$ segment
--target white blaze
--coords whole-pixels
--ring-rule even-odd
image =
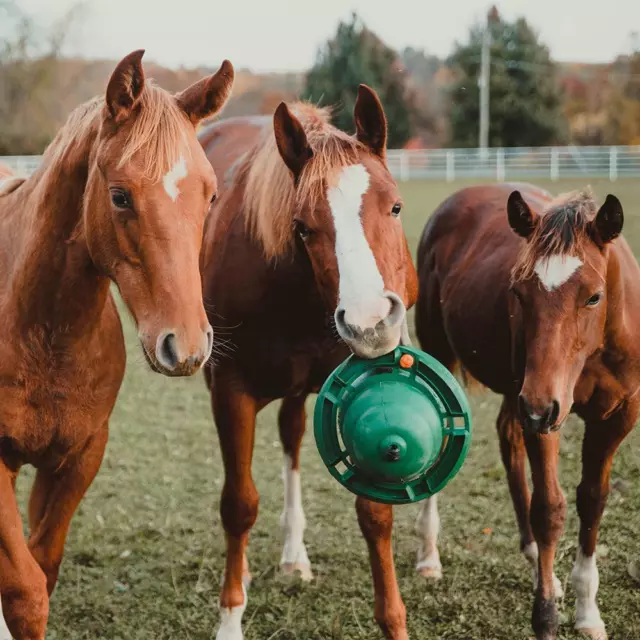
[[[595,554],[589,557],[585,556],[579,545],[571,576],[574,589],[576,593],[576,621],[575,628],[580,629],[604,629],[604,624],[601,618],[596,601],[596,597],[599,585],[599,577]]]
[[[554,255],[537,261],[534,270],[544,287],[549,291],[556,289],[566,282],[583,264],[581,260],[575,256]]]
[[[178,182],[187,176],[187,166],[184,157],[181,155],[179,160],[167,174],[163,178],[163,185],[167,194],[175,202],[177,199],[180,192],[178,186]]]
[[[336,233],[335,248],[339,273],[339,304],[346,312],[346,323],[365,328],[373,327],[388,315],[390,308],[390,302],[384,295],[384,282],[377,265],[374,255],[366,238],[360,215],[363,197],[369,186],[369,175],[364,166],[360,164],[345,167],[339,176],[337,185],[328,189],[327,196],[333,219]]]

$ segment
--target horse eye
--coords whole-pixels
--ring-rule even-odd
[[[597,293],[588,298],[588,299],[585,304],[585,306],[594,306],[598,305],[601,300],[602,296],[602,294],[601,293]]]
[[[305,224],[298,220],[294,222],[296,232],[302,240],[307,240],[311,234],[311,231]]]
[[[114,206],[120,209],[128,209],[132,206],[130,197],[124,190],[118,189],[111,189],[111,200]]]
[[[211,199],[210,204],[212,204],[216,201],[217,197],[217,195],[218,194],[214,193]]]
[[[391,213],[393,217],[398,217],[400,214],[402,207],[401,203],[396,203],[392,208]]]

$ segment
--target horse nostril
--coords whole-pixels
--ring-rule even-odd
[[[355,335],[353,328],[347,323],[346,318],[346,309],[339,307],[336,311],[334,316],[335,320],[336,328],[338,329],[338,333],[342,336],[343,339],[353,339]]]
[[[406,308],[401,298],[393,292],[386,292],[385,296],[389,302],[389,311],[387,315],[383,320],[384,324],[388,327],[394,327],[401,323],[404,319],[406,314]]]
[[[553,400],[552,404],[548,413],[548,421],[547,423],[550,428],[555,425],[558,419],[560,409],[559,405],[559,401]]]
[[[166,368],[171,370],[176,368],[179,361],[178,357],[176,337],[174,333],[167,333],[158,340],[157,357],[160,363]]]
[[[529,406],[524,396],[520,395],[518,397],[518,411],[521,421],[524,425],[528,418],[529,418],[530,414]]]
[[[207,347],[206,351],[206,355],[207,357],[211,354],[213,346],[213,342],[214,334],[213,330],[211,326],[209,326],[206,331]]]

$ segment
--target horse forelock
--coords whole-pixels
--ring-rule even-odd
[[[566,258],[573,257],[583,260],[586,243],[590,240],[588,228],[597,211],[597,205],[591,189],[563,194],[552,200],[542,212],[538,223],[530,238],[523,246],[512,271],[512,281],[521,281],[529,278],[533,275],[538,264],[555,256]]]
[[[244,189],[243,198],[245,220],[249,234],[260,243],[267,257],[276,257],[285,253],[293,244],[292,226],[294,217],[302,205],[313,208],[326,196],[327,186],[333,184],[344,167],[359,163],[359,154],[364,148],[356,139],[330,124],[330,110],[301,102],[291,106],[291,110],[302,124],[313,155],[304,168],[296,185],[277,148],[272,121],[266,125],[257,144],[241,160],[242,166],[234,170],[235,184],[242,180]]]
[[[154,183],[160,181],[176,164],[182,155],[189,153],[188,136],[189,126],[188,119],[171,94],[149,80],[145,84],[137,109],[118,146],[118,157],[113,160],[119,168],[125,166],[137,155],[142,176]],[[78,145],[76,143],[92,131],[97,131],[103,115],[105,103],[104,97],[98,96],[77,107],[71,114],[46,152],[53,164],[65,157],[74,160],[70,155]],[[87,151],[77,148],[82,154]],[[118,135],[118,129],[113,135]]]

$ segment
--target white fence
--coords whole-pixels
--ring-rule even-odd
[[[603,178],[613,181],[618,178],[629,177],[640,178],[640,146],[584,147],[564,147],[515,148],[465,149],[389,150],[388,157],[390,170],[396,178],[402,181],[429,179],[453,181],[457,179],[513,180],[538,178],[556,180],[563,178]],[[19,174],[28,175],[39,165],[40,156],[11,156],[0,158],[0,163],[6,164]]]
[[[446,149],[389,151],[389,165],[394,176],[402,181],[421,179],[434,179],[452,181],[459,179],[489,179],[498,181],[540,178],[556,181],[562,178],[602,178],[614,181],[620,177],[640,177],[640,146],[588,147],[565,147],[514,148],[470,149]]]

